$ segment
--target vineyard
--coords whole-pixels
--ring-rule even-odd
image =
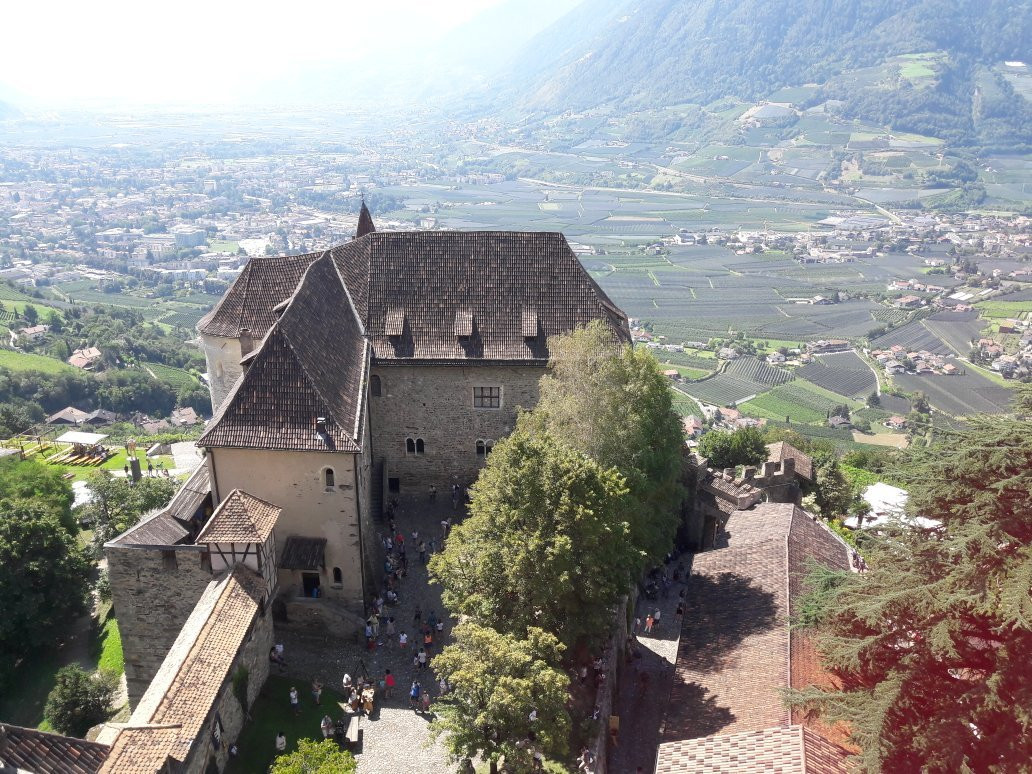
[[[704,380],[683,385],[677,388],[707,403],[719,406],[727,406],[765,392],[775,385],[785,383],[793,378],[791,373],[764,363],[753,358],[740,358],[729,364],[726,371]]]
[[[724,373],[756,382],[762,385],[773,386],[783,384],[791,380],[793,376],[789,371],[775,366],[770,365],[752,357],[742,357],[730,362]]]
[[[207,312],[202,310],[190,311],[183,310],[170,313],[160,318],[159,322],[174,326],[193,330],[201,319]]]
[[[188,371],[174,367],[157,363],[145,362],[140,365],[155,378],[170,385],[177,390],[184,388],[194,387],[199,385],[199,381]]]
[[[892,380],[903,389],[912,392],[923,391],[932,406],[956,417],[967,416],[978,413],[995,414],[1009,411],[1015,394],[1007,387],[996,383],[967,367],[959,361],[951,360],[954,365],[961,369],[962,373],[950,376],[935,374],[924,375],[904,374],[895,375]]]
[[[808,423],[820,423],[825,420],[829,412],[837,406],[845,404],[854,409],[858,404],[803,381],[797,380],[791,383],[779,386],[739,406],[744,412],[775,420],[785,420],[787,416],[792,422]]]
[[[853,397],[867,395],[876,390],[877,382],[875,375],[858,356],[852,353],[843,353],[817,359],[811,363],[796,370],[796,375],[838,395]],[[863,368],[857,367],[857,363],[861,364]]]
[[[938,354],[952,354],[953,350],[919,321],[914,321],[872,340],[870,345],[874,349],[888,349],[894,346],[901,346],[908,351],[926,351]]]
[[[0,284],[0,300],[7,301],[32,302],[38,302],[38,300],[4,284]]]

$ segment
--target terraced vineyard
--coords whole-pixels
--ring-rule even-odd
[[[13,301],[21,301],[28,302],[39,301],[30,296],[4,284],[0,284],[0,300]]]
[[[140,364],[157,379],[168,384],[177,390],[186,387],[191,387],[199,385],[199,381],[190,373],[186,370],[170,366],[163,364],[147,362]]]
[[[923,350],[938,354],[953,354],[953,350],[919,321],[914,321],[872,340],[870,345],[874,349],[886,349],[898,345],[909,351],[919,351]]]
[[[732,361],[726,371],[704,380],[681,385],[677,388],[707,403],[719,406],[732,405],[762,393],[793,378],[791,373],[749,357]]]
[[[757,416],[780,421],[789,419],[793,422],[806,423],[823,423],[829,412],[837,406],[845,404],[857,409],[860,404],[802,380],[798,379],[790,383],[779,386],[762,395],[739,406],[746,413]]]
[[[811,363],[796,370],[796,375],[836,394],[848,397],[859,397],[868,395],[875,390],[877,381],[874,373],[860,357],[853,352],[831,354],[817,359]]]
[[[160,318],[159,321],[173,326],[193,330],[200,320],[207,312],[202,310],[190,311],[183,310],[170,313]]]

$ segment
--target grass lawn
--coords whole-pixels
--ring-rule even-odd
[[[227,774],[258,774],[267,770],[276,754],[274,743],[278,731],[283,731],[287,739],[287,754],[297,749],[297,740],[305,738],[321,741],[320,721],[326,713],[336,721],[346,713],[337,705],[345,699],[339,692],[324,687],[321,699],[321,706],[316,706],[312,699],[309,684],[278,675],[270,675],[266,683],[251,709],[251,719],[245,726],[238,740],[239,757],[226,768]],[[292,686],[297,687],[301,697],[301,712],[297,716],[291,711],[289,703],[289,691]]]
[[[4,367],[14,371],[26,371],[33,370],[53,374],[73,372],[78,370],[65,363],[56,359],[40,355],[29,353],[16,352],[12,350],[0,349],[0,367]]]
[[[74,474],[72,481],[87,480],[93,472],[98,470],[121,471],[128,462],[129,457],[127,451],[120,447],[115,455],[99,466],[60,466],[66,471]],[[161,455],[156,457],[148,458],[156,471],[160,463],[164,463],[164,467],[170,470],[174,468],[174,458],[169,455]],[[148,459],[144,449],[137,448],[136,455],[140,462],[142,472],[146,475]]]
[[[238,253],[239,246],[238,242],[227,240],[211,240],[209,248],[212,252],[218,252],[234,254]]]
[[[121,641],[116,619],[110,613],[110,604],[101,608],[102,621],[93,620],[90,628],[80,634],[87,639],[82,643],[76,635],[69,638],[58,636],[62,641],[57,648],[41,653],[18,666],[18,677],[11,690],[0,696],[0,718],[13,724],[50,731],[49,724],[44,720],[43,712],[47,697],[54,686],[57,670],[71,663],[78,663],[85,669],[92,671],[102,666],[121,675],[124,667]]]

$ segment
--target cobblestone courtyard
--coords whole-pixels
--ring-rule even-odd
[[[344,641],[337,637],[305,635],[285,631],[276,635],[285,646],[289,674],[307,686],[313,678],[339,689],[344,673],[355,677],[363,671],[380,681],[389,668],[397,681],[393,696],[386,700],[378,690],[377,709],[372,718],[361,718],[362,741],[357,754],[360,774],[420,774],[455,771],[457,767],[449,763],[443,745],[430,741],[429,718],[408,708],[408,694],[412,681],[416,680],[436,698],[439,692],[436,679],[429,667],[421,670],[413,666],[412,659],[422,643],[420,627],[414,620],[415,608],[420,607],[422,623],[433,611],[439,619],[444,616],[439,586],[429,584],[426,566],[419,559],[418,540],[434,541],[435,550],[441,550],[441,520],[455,515],[449,495],[443,492],[432,505],[426,497],[401,499],[395,518],[397,528],[405,535],[408,571],[398,590],[399,604],[385,607],[388,615],[394,616],[397,632],[408,632],[409,646],[403,650],[398,646],[397,634],[390,642],[381,629],[375,650],[367,651],[362,637]],[[453,621],[446,618],[443,636],[435,636],[430,658],[449,642]],[[386,537],[387,525],[385,519],[378,529]],[[386,553],[381,549],[377,561],[383,562]],[[414,530],[420,537],[413,541]]]

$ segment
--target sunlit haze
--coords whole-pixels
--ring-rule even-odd
[[[499,0],[396,0],[368,3],[336,2],[211,2],[187,0],[171,5],[108,0],[93,4],[60,0],[56,3],[11,3],[4,9],[5,43],[0,50],[0,88],[32,102],[123,102],[129,104],[231,102],[256,96],[267,79],[327,65],[416,58],[420,50],[485,9],[498,4]]]

